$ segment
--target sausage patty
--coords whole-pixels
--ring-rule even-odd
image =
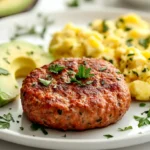
[[[24,112],[31,121],[48,127],[53,128],[65,130],[82,130],[101,127],[104,127],[116,122],[121,119],[130,106],[131,98],[130,93],[128,87],[125,82],[123,75],[110,63],[103,60],[91,58],[84,58],[80,59],[76,58],[69,58],[67,59],[63,59],[57,60],[49,64],[37,69],[33,70],[26,78],[23,82],[21,90],[21,97],[23,109]],[[89,77],[81,78],[86,75],[89,74]],[[46,83],[41,81],[41,79],[47,82]],[[81,76],[79,76],[79,71],[80,73]]]

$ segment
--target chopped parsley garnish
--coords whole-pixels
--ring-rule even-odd
[[[101,85],[104,85],[106,83],[104,82],[106,81],[102,80],[100,81]]]
[[[24,128],[25,127],[20,127],[20,131],[21,129],[23,132]]]
[[[134,74],[138,77],[139,76],[137,72],[136,71],[132,71],[133,73]]]
[[[117,22],[116,21],[116,26],[118,29],[119,25],[124,23],[124,19],[123,18],[119,18]]]
[[[119,128],[117,129],[120,131],[125,131],[133,129],[132,126],[127,126],[129,127]]]
[[[47,80],[40,78],[39,77],[39,81],[42,85],[47,86],[51,83],[52,80]]]
[[[108,61],[112,64],[113,64],[113,60],[111,59],[109,60]]]
[[[147,70],[145,67],[142,71],[142,72],[146,72]]]
[[[67,135],[65,134],[61,137],[65,137],[66,139]]]
[[[121,72],[119,71],[115,72],[118,74],[121,74]]]
[[[6,70],[2,68],[0,68],[0,75],[9,75],[9,72]]]
[[[140,103],[139,106],[141,107],[145,107],[146,105],[146,103]]]
[[[143,46],[145,49],[148,48],[148,47],[150,43],[150,36],[144,39],[140,39],[139,41],[139,45]]]
[[[9,129],[10,127],[10,123],[8,122],[0,121],[0,129]]]
[[[30,127],[33,131],[37,131],[39,129],[42,131],[44,135],[47,135],[48,133],[43,126],[40,125],[35,123],[32,123]]]
[[[143,112],[147,114],[147,116],[146,117],[134,116],[134,119],[139,122],[138,125],[138,127],[147,126],[145,125],[150,125],[150,120],[148,119],[150,116],[150,110]]]
[[[135,116],[134,115],[134,119],[139,122],[138,125],[138,127],[143,127],[141,126],[149,125],[150,124],[150,120],[149,122],[148,118],[141,117]]]
[[[94,81],[88,81],[84,83],[80,80],[85,79],[87,79],[95,75],[90,73],[91,69],[92,68],[86,68],[86,66],[82,65],[81,64],[78,68],[78,71],[75,75],[75,77],[71,77],[70,80],[70,82],[74,82],[81,86],[84,86],[92,83]]]
[[[61,72],[61,71],[65,69],[65,67],[57,64],[53,65],[52,65],[49,67],[49,71],[57,74]]]
[[[60,116],[62,114],[62,110],[60,109],[57,110],[57,111]]]
[[[3,59],[7,64],[11,64],[10,63],[7,58],[3,58]]]
[[[34,52],[32,51],[28,52],[26,52],[27,56],[28,54],[29,56],[34,54]]]
[[[119,78],[115,78],[119,81],[122,79]]]
[[[90,22],[89,21],[88,26],[92,26],[92,22]]]
[[[19,86],[15,85],[15,88],[18,89],[18,87]]]
[[[106,137],[107,139],[112,138],[113,138],[113,135],[107,134],[102,136]]]
[[[135,53],[130,53],[126,56],[133,56],[134,54]]]
[[[22,116],[23,115],[18,115],[18,118],[21,118]]]
[[[124,23],[124,19],[123,18],[119,18],[119,20],[118,21],[122,23]]]
[[[0,116],[0,129],[9,129],[10,127],[10,123],[11,121],[14,122],[14,120],[11,114],[12,113],[7,113],[9,114],[5,114],[2,116]]]
[[[50,27],[48,26],[54,23],[54,22],[53,20],[49,20],[49,18],[48,18],[49,16],[45,16],[41,14],[41,17],[39,19],[40,24],[38,25],[36,26],[37,25],[33,25],[30,27],[29,28],[25,26],[16,25],[15,32],[15,33],[11,38],[11,40],[14,40],[19,37],[22,36],[30,35],[31,36],[37,36],[41,38],[43,38],[46,32],[48,27]],[[38,29],[39,25],[40,25],[41,29],[39,31]]]
[[[123,30],[128,31],[132,30],[132,28],[128,27],[127,27]]]
[[[102,32],[104,33],[108,31],[109,29],[108,25],[106,24],[106,20],[103,20],[102,23]]]
[[[95,75],[94,74],[90,74],[91,68],[86,68],[86,66],[82,65],[81,64],[78,68],[78,71],[76,75],[74,76],[78,79],[86,79],[91,77]]]
[[[68,3],[67,4],[68,7],[78,7],[79,5],[79,0],[73,0]]]
[[[132,43],[133,39],[130,39],[126,40],[126,45],[130,47],[131,45],[132,47]]]
[[[107,68],[107,67],[103,67],[98,70],[102,72],[108,69]]]

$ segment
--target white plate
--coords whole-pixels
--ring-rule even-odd
[[[23,114],[20,120],[17,116],[22,113],[21,103],[19,99],[6,106],[0,109],[0,115],[3,115],[5,113],[11,112],[15,119],[20,121],[20,123],[15,122],[11,124],[11,128],[9,130],[5,129],[6,130],[0,130],[0,139],[16,143],[40,148],[55,149],[99,149],[105,149],[116,148],[134,145],[150,141],[150,127],[146,126],[138,129],[137,123],[133,118],[134,115],[140,115],[140,113],[150,108],[149,102],[148,101],[146,107],[139,107],[139,102],[133,102],[129,110],[125,115],[122,120],[108,127],[101,129],[96,129],[80,132],[70,132],[72,131],[67,132],[59,131],[51,129],[48,130],[49,135],[44,135],[39,131],[31,131],[30,128],[31,122],[29,122]],[[114,18],[130,11],[122,10],[112,10],[111,11],[109,7],[109,13],[104,10],[94,11],[96,10],[90,11],[74,11],[54,13],[48,14],[55,19],[55,25],[51,26],[46,37],[44,41],[37,38],[33,38],[27,37],[22,39],[24,39],[32,42],[38,44],[44,43],[46,49],[47,48],[51,35],[55,31],[62,28],[66,23],[71,21],[78,25],[87,26],[89,22],[97,18]],[[10,17],[0,20],[0,43],[7,41],[12,34],[15,23],[19,24],[30,25],[38,23],[38,20],[35,13],[27,13],[29,14],[17,15],[19,16]],[[133,125],[133,130],[129,130],[124,132],[119,132],[117,128],[122,128],[130,125]],[[140,13],[138,13],[146,19],[150,21],[150,17],[148,14]],[[103,135],[111,133],[114,137],[110,139],[106,139]],[[25,127],[22,132],[19,128],[21,126]],[[10,107],[13,110],[9,110]],[[66,137],[63,135],[66,134]]]

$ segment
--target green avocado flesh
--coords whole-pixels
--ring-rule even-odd
[[[28,73],[34,69],[42,66],[51,62],[53,60],[52,59],[48,53],[46,53],[40,48],[39,47],[29,43],[21,41],[13,41],[13,42],[2,44],[0,46],[0,107],[5,105],[16,98],[19,94],[19,86],[17,80],[16,82],[16,78],[20,77],[24,77],[27,76]]]
[[[36,1],[37,0],[0,0],[0,17],[2,17],[14,14],[19,13],[26,10],[32,6]]]

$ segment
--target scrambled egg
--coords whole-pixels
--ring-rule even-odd
[[[62,31],[55,33],[51,42],[49,50],[52,55],[56,58],[67,57],[88,57],[101,58],[107,60],[113,64],[124,74],[126,82],[128,83],[132,97],[137,100],[150,100],[150,24],[138,16],[134,14],[126,14],[128,15],[121,16],[115,20],[96,20],[91,23],[89,28],[83,28],[77,27],[72,24],[67,24]]]

